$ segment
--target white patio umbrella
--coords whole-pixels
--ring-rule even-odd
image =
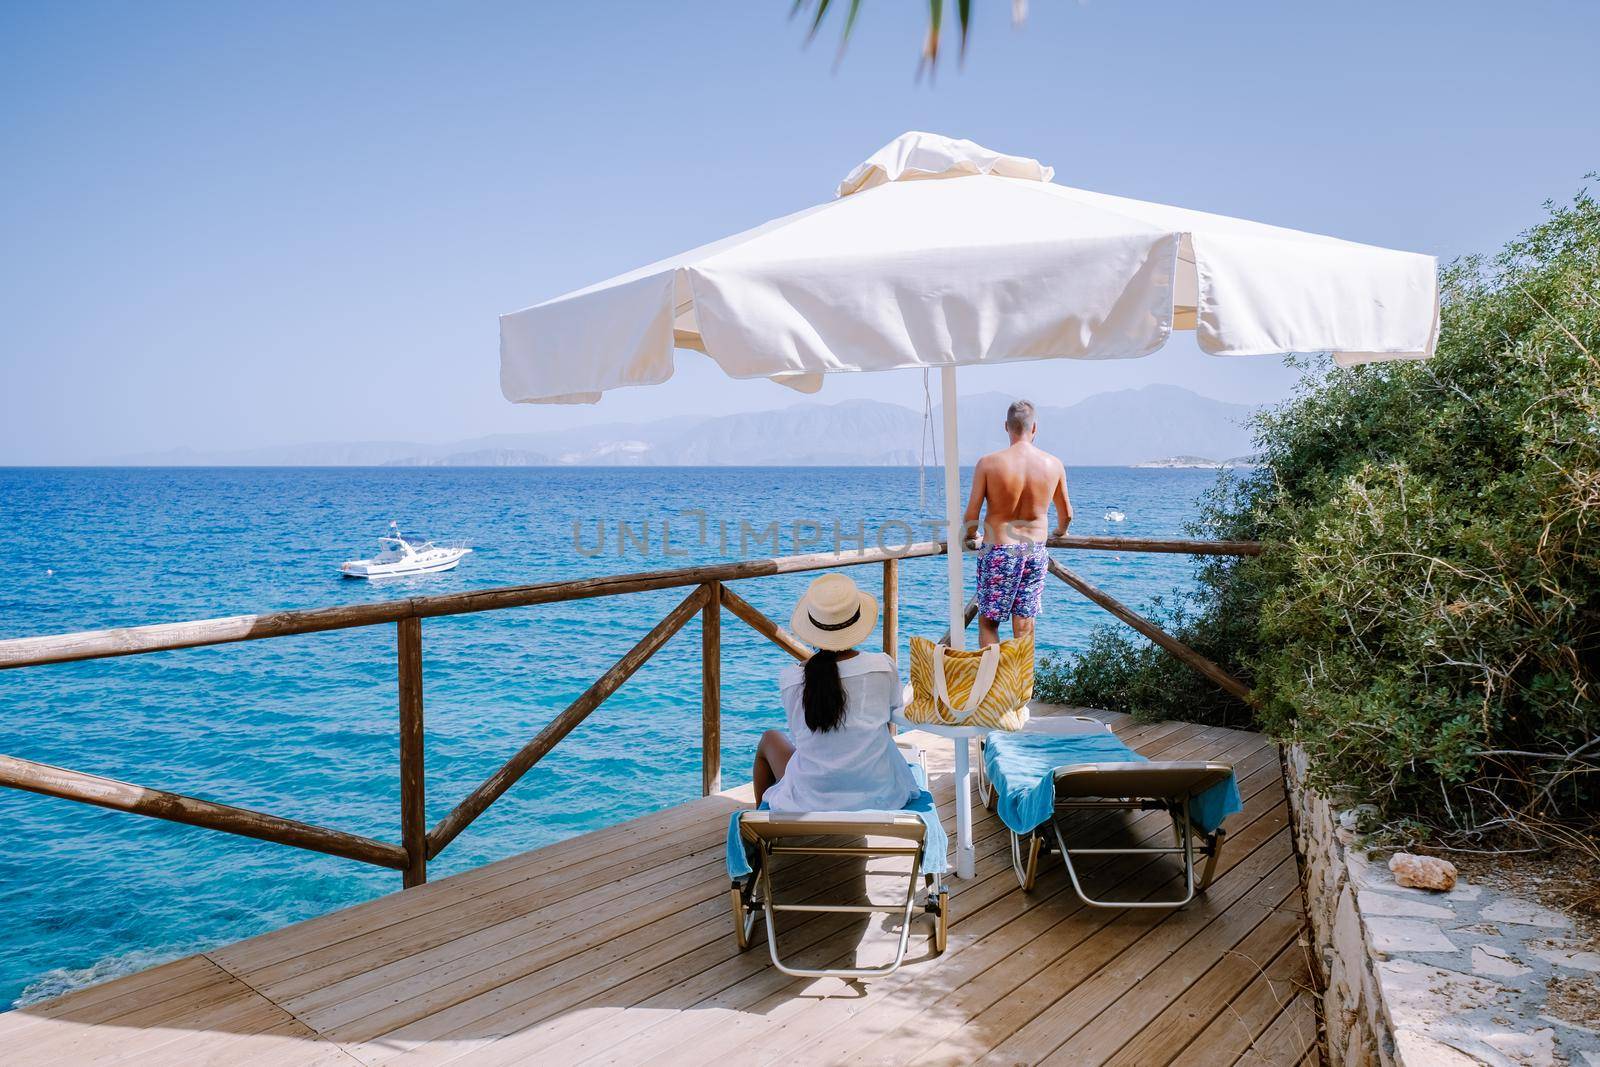
[[[826,373],[917,368],[941,369],[947,531],[960,531],[961,513],[955,367],[1041,359],[1110,359],[1146,356],[1164,345],[1174,330],[1194,330],[1200,351],[1213,356],[1330,352],[1340,364],[1431,356],[1439,317],[1435,259],[1211,214],[1074,189],[1052,183],[1053,169],[1033,159],[996,153],[968,141],[912,131],[890,142],[845,177],[833,200],[500,318],[502,391],[514,403],[587,403],[616,387],[658,384],[673,376],[675,349],[697,349],[734,378],[766,378],[813,393]],[[951,645],[963,648],[964,602],[960,551],[948,552]]]

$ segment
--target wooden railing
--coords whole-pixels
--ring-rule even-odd
[[[1,754],[1,786],[269,841],[399,870],[406,888],[426,882],[427,864],[617,690],[697,613],[702,620],[702,788],[706,795],[721,789],[721,616],[724,609],[799,660],[811,651],[729,587],[729,583],[768,576],[874,564],[881,565],[883,649],[894,655],[898,642],[899,560],[945,554],[943,542],[921,542],[895,548],[801,555],[315,609],[0,640],[0,670],[158,652],[392,623],[396,627],[401,839],[400,844]],[[583,693],[431,828],[426,825],[422,619],[673,588],[690,588],[686,597]],[[1240,699],[1250,701],[1249,687],[1054,560],[1053,574]],[[1051,548],[1251,556],[1261,551],[1256,542],[1070,536],[1050,540]],[[968,625],[977,611],[973,601],[965,613]]]

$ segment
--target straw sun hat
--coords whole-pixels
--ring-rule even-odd
[[[838,651],[853,648],[870,634],[877,622],[879,606],[875,597],[859,589],[848,576],[829,572],[813,580],[797,605],[791,619],[791,630],[797,638],[817,648]]]

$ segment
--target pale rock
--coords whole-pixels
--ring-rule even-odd
[[[1542,1021],[1550,1023],[1554,1026],[1576,1031],[1591,1037],[1600,1038],[1600,1031],[1566,1020],[1547,1014],[1542,1013],[1537,1017]]]
[[[1455,866],[1447,861],[1432,857],[1417,856],[1409,853],[1397,853],[1390,857],[1388,864],[1389,869],[1394,875],[1396,883],[1403,887],[1447,891],[1456,886],[1457,874]]]
[[[1363,916],[1405,916],[1421,918],[1455,919],[1455,912],[1450,908],[1432,904],[1412,897],[1403,897],[1362,889],[1359,893],[1359,909]]]
[[[1558,912],[1514,898],[1506,897],[1491,902],[1480,913],[1481,918],[1488,921],[1553,929],[1568,929],[1572,924],[1567,917]]]
[[[1535,956],[1551,963],[1566,968],[1600,973],[1600,952],[1586,951],[1587,943],[1547,939],[1529,944]]]
[[[1397,1028],[1393,1034],[1399,1061],[1407,1065],[1416,1064],[1431,1067],[1482,1067],[1484,1061],[1461,1052],[1423,1034],[1406,1028]]]
[[[1480,922],[1452,928],[1452,933],[1492,937],[1501,937],[1503,933],[1500,928],[1493,924]]]
[[[1506,1002],[1513,992],[1501,983],[1451,970],[1406,960],[1390,960],[1379,965],[1383,991],[1396,1025],[1426,1026],[1471,1010],[1486,1009]]]
[[[1502,977],[1517,977],[1530,972],[1533,969],[1523,964],[1515,957],[1496,947],[1484,943],[1471,948],[1471,959],[1473,970],[1480,974]]]
[[[1356,961],[1363,957],[1363,933],[1361,921],[1353,896],[1348,888],[1339,897],[1335,905],[1332,935],[1332,947],[1337,955],[1345,961]]]
[[[1458,951],[1458,947],[1434,924],[1420,920],[1380,917],[1375,916],[1367,920],[1366,924],[1374,950],[1386,953],[1407,952],[1446,953]]]
[[[1483,1041],[1509,1058],[1513,1063],[1530,1067],[1554,1067],[1558,1062],[1555,1055],[1554,1031],[1548,1027],[1528,1033],[1505,1031],[1483,1035]]]

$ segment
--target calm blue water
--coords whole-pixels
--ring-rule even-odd
[[[916,469],[516,469],[0,469],[0,528],[6,531],[7,580],[0,584],[0,638],[296,608],[677,566],[740,556],[741,522],[752,536],[778,521],[783,544],[748,544],[750,556],[791,552],[820,526],[826,533],[800,551],[831,549],[835,520],[849,537],[863,524],[870,544],[884,521],[921,522]],[[0,751],[398,841],[394,628],[387,626],[0,673]],[[1,789],[0,1004],[39,996],[249,935],[398,889],[400,875],[349,861]],[[683,589],[424,622],[429,822],[436,820],[587,686],[683,596]],[[699,792],[699,624],[691,624],[433,863],[438,877],[694,797]],[[1091,468],[1070,472],[1079,533],[1180,534],[1212,472]],[[743,779],[757,734],[779,722],[774,677],[788,658],[729,615],[724,621],[724,764],[727,781]],[[468,540],[478,548],[454,573],[370,583],[340,579],[337,561],[369,554],[392,517],[406,530]],[[1188,584],[1188,557],[1079,553],[1074,566],[1132,604]],[[902,635],[943,632],[943,559],[902,564]],[[1069,649],[1107,616],[1052,581],[1038,635],[1044,649]],[[737,590],[770,616],[784,621],[807,575],[742,581]],[[928,474],[926,515],[943,514],[937,472]],[[662,521],[671,523],[673,556],[662,556]],[[876,592],[876,565],[851,572]],[[702,546],[693,507],[706,510],[708,537]],[[1118,527],[1102,521],[1110,504],[1128,514]],[[887,527],[889,544],[907,540],[905,527]],[[635,532],[619,548],[618,520]]]

